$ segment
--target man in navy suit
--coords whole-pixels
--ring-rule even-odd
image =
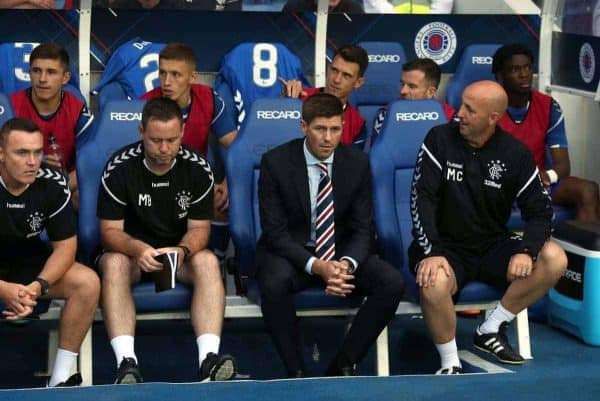
[[[343,105],[335,96],[327,94],[315,94],[303,103],[301,126],[306,138],[291,141],[268,152],[263,156],[258,187],[262,234],[257,250],[258,277],[262,296],[262,311],[266,326],[285,365],[289,377],[302,377],[305,373],[300,347],[298,329],[293,299],[295,293],[312,286],[322,287],[327,295],[341,297],[368,296],[358,313],[336,356],[325,373],[330,376],[355,374],[355,365],[362,359],[381,331],[393,317],[403,292],[403,282],[401,274],[374,254],[371,175],[368,158],[363,152],[340,143],[343,126]]]

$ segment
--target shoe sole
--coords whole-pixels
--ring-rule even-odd
[[[236,375],[236,371],[235,366],[233,359],[228,358],[221,361],[219,365],[215,366],[209,376],[200,382],[219,381],[228,381],[234,379]]]
[[[142,381],[139,381],[135,375],[131,373],[128,373],[123,376],[120,381],[116,381],[115,384],[137,384],[141,382]]]
[[[502,359],[496,354],[490,351],[475,344],[474,343],[474,347],[479,350],[487,353],[492,355],[499,361],[506,364],[516,365],[520,365],[524,364],[525,360],[519,361],[511,361]]]

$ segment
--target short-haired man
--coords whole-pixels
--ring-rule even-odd
[[[428,58],[418,58],[405,63],[402,67],[401,86],[400,99],[407,100],[432,99],[436,98],[441,78],[441,70],[435,61]],[[380,133],[383,122],[387,113],[388,106],[386,105],[379,110],[375,120],[371,140],[372,144]],[[455,111],[452,106],[444,101],[440,100],[448,122],[454,118]]]
[[[262,234],[257,249],[258,278],[262,297],[261,307],[266,326],[284,363],[289,377],[301,377],[305,374],[293,299],[295,293],[312,286],[323,288],[326,294],[340,297],[367,296],[326,375],[355,375],[355,363],[360,362],[381,331],[393,317],[403,292],[403,281],[401,273],[374,255],[371,173],[367,156],[362,152],[340,143],[343,127],[343,106],[338,98],[330,94],[314,94],[303,103],[301,127],[306,139],[293,140],[266,153],[262,158],[258,189]]]
[[[343,130],[340,143],[352,145],[361,149],[364,147],[366,136],[365,120],[353,106],[347,102],[353,90],[363,85],[365,80],[364,75],[368,65],[368,54],[362,47],[354,45],[344,45],[337,49],[333,59],[327,70],[326,86],[322,88],[303,88],[300,80],[287,81],[280,79],[284,86],[284,96],[305,100],[315,93],[327,93],[336,96],[342,103],[344,108],[343,117]]]
[[[80,373],[69,376],[78,354],[82,341],[92,322],[99,298],[100,285],[97,275],[90,269],[76,262],[75,257],[77,243],[75,214],[70,201],[71,196],[66,179],[60,172],[42,163],[44,136],[34,122],[24,119],[14,118],[7,121],[0,129],[0,247],[0,299],[4,304],[3,317],[8,320],[23,319],[32,313],[37,301],[44,299],[65,299],[60,322],[60,335],[59,346],[48,386],[75,386],[81,384],[82,380]],[[45,228],[52,243],[50,247],[40,239],[40,234]]]
[[[159,52],[159,74],[160,86],[142,96],[143,100],[159,97],[165,97],[176,101],[182,111],[185,124],[183,133],[182,144],[188,146],[203,155],[207,155],[210,133],[214,134],[222,146],[227,149],[237,135],[237,131],[233,122],[226,117],[224,101],[213,89],[205,85],[194,83],[197,77],[196,66],[196,58],[193,51],[188,45],[181,43],[169,43]],[[226,249],[229,237],[227,233],[226,226],[228,202],[228,194],[226,178],[215,183],[214,194],[215,219],[220,221],[213,223],[213,231],[212,240],[223,243],[217,246],[222,253]],[[219,152],[213,152],[215,158],[219,158]],[[216,234],[220,238],[214,238]]]
[[[506,109],[508,100],[503,88],[493,81],[480,81],[467,87],[463,93],[461,106],[457,114],[459,121],[435,127],[428,133],[418,155],[412,186],[414,201],[411,205],[414,239],[409,249],[409,263],[416,275],[424,317],[441,358],[441,368],[437,374],[454,374],[462,372],[455,339],[456,319],[453,304],[464,285],[473,280],[478,280],[506,290],[495,310],[477,329],[474,338],[475,347],[491,354],[503,363],[522,364],[525,360],[513,350],[504,332],[514,316],[545,294],[558,280],[566,270],[567,260],[564,251],[550,239],[553,214],[549,199],[532,156],[525,145],[496,126]],[[515,199],[526,223],[522,237],[510,232],[506,227]]]
[[[75,148],[76,140],[82,136],[92,123],[93,117],[84,103],[71,92],[63,90],[63,86],[69,82],[71,75],[69,68],[69,56],[65,49],[59,45],[52,43],[42,43],[32,51],[29,59],[30,65],[29,75],[31,80],[31,87],[12,94],[10,98],[14,112],[17,117],[30,119],[37,124],[44,136],[44,152],[46,162],[56,167],[64,169],[69,177],[69,187],[73,196],[74,207],[78,210],[78,201],[77,178],[75,168]],[[62,155],[58,155],[51,150],[51,145],[54,140],[60,146]]]
[[[143,109],[140,129],[141,141],[127,146],[116,152],[108,162],[102,178],[98,202],[98,215],[100,219],[100,237],[105,250],[98,262],[102,277],[102,293],[103,315],[109,338],[117,360],[118,368],[116,383],[136,383],[142,381],[134,349],[134,337],[136,314],[130,286],[143,279],[145,275],[162,269],[162,264],[155,259],[159,255],[171,252],[178,252],[177,279],[194,287],[191,309],[191,321],[195,332],[199,355],[199,380],[228,380],[235,376],[234,359],[228,355],[218,356],[224,311],[224,291],[218,261],[212,252],[206,249],[213,210],[213,177],[210,167],[204,158],[190,148],[181,145],[184,125],[180,107],[171,99],[160,97],[148,101]]]
[[[494,53],[492,68],[498,82],[502,85],[508,96],[508,110],[498,123],[500,127],[525,143],[533,154],[544,184],[550,189],[553,204],[576,207],[576,219],[583,221],[598,221],[600,217],[600,201],[598,184],[592,181],[570,176],[570,164],[564,120],[560,105],[551,97],[532,89],[533,71],[533,54],[528,48],[520,44],[504,45]],[[551,166],[546,166],[545,161],[548,150],[552,160]]]

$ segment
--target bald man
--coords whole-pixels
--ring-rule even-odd
[[[504,295],[491,315],[477,329],[474,335],[474,347],[491,354],[503,363],[521,364],[525,361],[510,345],[505,334],[506,328],[517,314],[541,297],[556,283],[566,269],[567,260],[564,251],[550,239],[553,214],[548,196],[533,158],[525,145],[496,126],[507,107],[507,97],[502,87],[493,81],[480,81],[467,87],[463,93],[461,106],[457,114],[459,121],[435,127],[428,133],[419,152],[411,190],[417,201],[411,204],[414,239],[409,249],[409,262],[420,289],[420,298],[424,316],[441,359],[441,367],[436,374],[457,374],[462,372],[455,339],[456,321],[453,305],[460,291],[469,281],[478,280],[505,290]],[[526,225],[522,236],[509,231],[506,226],[515,199],[519,206]]]

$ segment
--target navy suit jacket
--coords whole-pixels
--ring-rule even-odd
[[[287,259],[296,269],[303,270],[309,258],[313,255],[304,246],[310,239],[310,201],[307,168],[303,150],[304,139],[296,139],[274,148],[262,156],[258,188],[259,204],[262,233],[256,252],[266,251]],[[340,143],[334,154],[332,170],[332,179],[335,213],[335,229],[336,259],[346,256],[353,258],[360,266],[374,250],[374,238],[371,174],[368,157],[363,152]]]

